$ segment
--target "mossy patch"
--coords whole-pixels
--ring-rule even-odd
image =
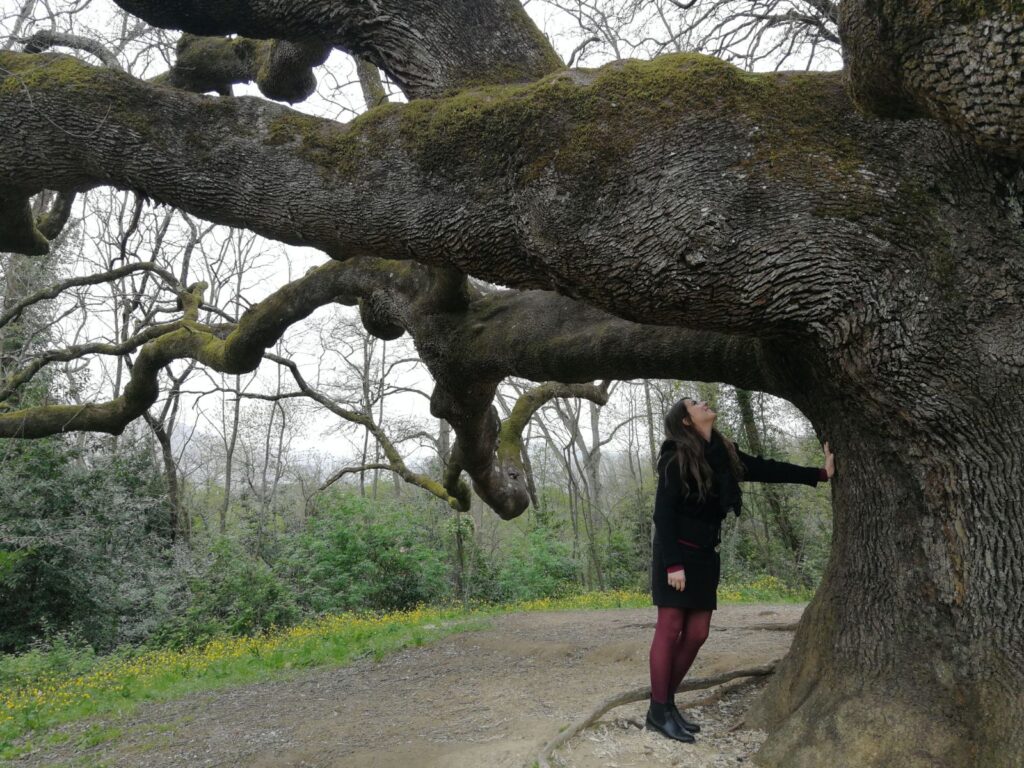
[[[53,91],[77,92],[84,101],[97,105],[97,122],[120,124],[149,141],[160,142],[160,133],[151,122],[160,118],[147,113],[152,106],[152,95],[148,87],[129,75],[109,68],[92,66],[73,56],[51,53],[31,54],[0,50],[0,98],[23,95],[29,98],[37,98]]]
[[[672,54],[648,61],[615,62],[598,69],[557,72],[531,84],[470,88],[447,98],[418,100],[406,105],[382,105],[344,127],[296,113],[286,113],[272,123],[266,143],[276,145],[299,141],[301,152],[327,172],[347,175],[391,145],[409,157],[425,173],[460,181],[506,177],[516,185],[527,184],[548,172],[577,177],[580,185],[601,182],[638,143],[659,135],[670,136],[685,120],[722,118],[756,127],[754,143],[760,147],[750,161],[786,173],[809,154],[828,155],[836,172],[844,172],[860,163],[856,140],[848,135],[848,117],[854,114],[840,73],[750,74],[712,57],[693,54]],[[817,165],[807,173],[821,173]]]
[[[399,126],[403,146],[427,172],[443,175],[512,175],[518,183],[528,183],[549,169],[585,184],[601,182],[639,142],[657,135],[670,135],[684,121],[703,114],[714,120],[724,114],[760,125],[765,142],[775,145],[777,163],[816,148],[833,154],[850,146],[837,133],[836,101],[845,102],[845,113],[851,109],[839,77],[819,74],[801,76],[753,75],[712,57],[680,53],[648,61],[615,62],[599,69],[557,73],[530,85],[474,89],[443,100],[425,100],[413,103],[401,111]]]
[[[0,51],[0,95],[9,95],[20,92],[42,90],[55,87],[64,88],[71,86],[92,89],[95,85],[95,75],[99,70],[71,56],[50,53],[28,54],[10,51]]]

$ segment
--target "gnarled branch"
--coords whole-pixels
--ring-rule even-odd
[[[152,405],[159,395],[158,378],[160,369],[176,359],[190,358],[223,373],[244,373],[255,369],[262,359],[264,350],[276,342],[290,325],[305,317],[318,307],[333,300],[339,287],[330,277],[341,278],[336,265],[328,264],[326,269],[312,270],[300,279],[288,284],[246,312],[235,326],[226,328],[208,326],[198,322],[198,314],[206,284],[202,282],[179,294],[184,309],[183,318],[170,325],[151,328],[139,335],[152,334],[156,337],[145,340],[131,369],[131,377],[121,396],[107,402],[78,405],[44,405],[0,413],[0,436],[33,438],[75,430],[103,432],[118,434]]]
[[[217,3],[204,0],[116,0],[122,8],[156,26],[182,30],[200,36],[240,35],[258,39],[280,39],[303,43],[316,42],[333,46],[368,60],[388,73],[410,98],[431,97],[469,85],[523,81],[537,79],[561,67],[561,61],[516,0],[380,0],[371,3],[360,0],[225,0]]]
[[[330,45],[314,41],[297,43],[277,40],[256,40],[244,38],[201,37],[184,33],[177,44],[175,64],[169,71],[153,79],[153,83],[164,84],[199,93],[214,91],[222,95],[230,95],[232,84],[255,82],[263,94],[271,99],[293,103],[304,101],[316,90],[316,79],[311,70],[324,62],[331,51]]]
[[[270,357],[288,368],[308,395],[344,418],[365,425],[381,442],[389,461],[403,478],[464,509],[468,503],[467,488],[456,480],[461,469],[468,471],[482,498],[504,517],[515,517],[526,508],[529,497],[521,465],[512,454],[527,413],[538,404],[540,395],[603,397],[603,387],[571,384],[592,381],[599,369],[621,378],[660,375],[735,381],[769,390],[782,384],[771,377],[772,355],[759,342],[676,328],[641,325],[612,316],[551,292],[473,292],[456,273],[406,263],[354,258],[346,262],[330,262],[287,285],[245,313],[236,325],[207,326],[196,321],[202,286],[185,294],[186,317],[173,323],[150,328],[130,340],[134,349],[143,342],[124,395],[112,401],[81,406],[48,405],[0,414],[0,436],[36,437],[74,429],[118,433],[156,400],[158,370],[175,358],[190,358],[221,372],[238,373],[253,370],[287,327],[329,301],[352,304],[367,296],[378,296],[394,315],[388,317],[410,332],[437,383],[432,398],[432,411],[452,424],[460,448],[443,485],[410,471],[382,432],[359,414],[347,411],[309,387],[292,364],[282,358]],[[548,385],[522,403],[503,430],[492,405],[496,383],[511,375],[541,380],[559,379],[568,385]],[[84,351],[123,352],[128,350],[101,345]],[[131,264],[116,273],[141,268]]]

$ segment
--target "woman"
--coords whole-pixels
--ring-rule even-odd
[[[742,502],[738,480],[807,484],[812,486],[834,475],[834,459],[825,442],[825,468],[809,468],[747,455],[712,427],[717,414],[704,402],[685,398],[674,404],[665,417],[666,440],[661,447],[654,515],[655,531],[652,559],[652,598],[659,611],[650,653],[651,699],[646,724],[668,737],[690,743],[701,727],[684,716],[673,703],[675,692],[708,635],[712,612],[717,608],[716,592],[720,573],[719,545],[721,524],[730,509],[739,515]]]

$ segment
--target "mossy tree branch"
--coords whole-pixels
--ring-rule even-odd
[[[150,327],[120,345],[95,344],[67,350],[54,350],[29,364],[33,374],[47,362],[92,353],[120,354],[141,347],[123,396],[107,403],[29,408],[0,415],[0,435],[34,437],[75,429],[117,433],[156,401],[158,369],[175,359],[188,358],[228,374],[252,371],[287,327],[327,302],[372,304],[388,314],[376,321],[410,332],[437,383],[431,401],[434,414],[452,423],[458,447],[444,484],[413,473],[379,427],[358,413],[347,411],[311,388],[291,362],[272,356],[275,361],[290,368],[301,390],[342,417],[365,426],[381,443],[390,464],[405,480],[464,510],[469,504],[468,488],[457,479],[462,468],[468,472],[482,498],[504,517],[515,517],[526,508],[528,497],[521,457],[513,455],[528,417],[543,401],[558,396],[606,397],[605,389],[591,384],[600,369],[621,378],[654,375],[737,380],[769,390],[782,381],[766,378],[771,370],[771,353],[758,343],[705,332],[632,323],[548,291],[475,291],[454,271],[378,259],[355,258],[345,262],[329,262],[283,288],[244,314],[237,324],[205,325],[198,322],[202,285],[181,291],[185,317],[172,323]],[[497,384],[507,376],[564,380],[569,384],[548,383],[526,397],[503,428],[492,405]],[[142,268],[130,265],[100,276],[82,277],[61,284],[90,284]],[[58,285],[26,299],[23,305],[59,294]],[[24,375],[7,383],[10,392],[29,377]],[[174,276],[152,269],[173,286]]]
[[[546,382],[523,393],[517,400],[509,416],[502,422],[492,404],[483,412],[486,428],[482,430],[460,430],[465,437],[457,437],[445,477],[445,486],[454,495],[461,483],[460,476],[465,461],[464,454],[478,456],[475,472],[471,473],[478,494],[504,518],[512,518],[524,511],[531,496],[526,457],[522,434],[533,414],[548,401],[559,397],[588,399],[603,405],[608,401],[608,381],[600,385],[588,384],[565,384],[558,382]],[[483,462],[488,462],[486,468],[479,466]],[[493,426],[496,421],[497,425],[496,436]],[[472,445],[463,449],[464,442]]]
[[[927,124],[901,131],[859,119],[846,97],[842,78],[834,75],[749,75],[714,59],[686,55],[556,75],[534,84],[467,92],[451,98],[383,106],[344,126],[253,99],[211,99],[154,86],[59,55],[0,53],[0,119],[19,140],[0,147],[0,188],[24,197],[41,188],[70,189],[106,184],[125,186],[217,223],[247,228],[282,242],[313,246],[339,258],[360,254],[428,262],[518,288],[552,288],[637,321],[706,327],[763,334],[805,325],[841,308],[873,271],[860,249],[904,229],[908,211],[931,215],[932,202],[897,184],[892,153],[915,159],[917,142],[945,148],[956,142]],[[942,183],[947,153],[937,151],[917,173],[923,183]],[[39,243],[12,230],[7,246],[39,247]],[[800,291],[781,290],[763,275],[782,274]],[[632,290],[608,291],[608,278],[617,277]]]
[[[236,325],[209,326],[197,321],[206,283],[198,283],[178,294],[184,311],[182,320],[147,328],[122,345],[82,345],[84,349],[52,352],[33,362],[9,380],[6,390],[12,390],[29,378],[48,360],[99,352],[123,353],[143,342],[131,369],[131,376],[121,396],[107,402],[78,405],[45,405],[0,413],[0,436],[33,438],[70,431],[92,431],[118,434],[152,405],[159,396],[158,378],[160,369],[176,359],[189,358],[223,373],[244,373],[255,369],[263,357],[264,350],[276,342],[290,325],[305,317],[318,307],[333,300],[338,290],[338,265],[329,264],[287,285],[247,311]]]

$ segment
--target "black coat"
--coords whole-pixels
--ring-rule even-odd
[[[730,509],[740,514],[742,497],[732,472],[726,449],[717,433],[713,433],[711,442],[705,444],[705,457],[712,470],[712,486],[703,500],[699,498],[693,480],[689,480],[689,492],[684,495],[674,441],[664,441],[658,463],[658,478],[654,514],[655,535],[652,556],[652,592],[655,605],[715,609],[720,569],[719,557],[715,547],[720,540],[721,523]],[[819,469],[751,456],[737,449],[738,456],[745,469],[743,481],[805,484],[815,486],[819,480]],[[666,568],[681,564],[686,572],[686,588],[681,592],[667,585]]]

